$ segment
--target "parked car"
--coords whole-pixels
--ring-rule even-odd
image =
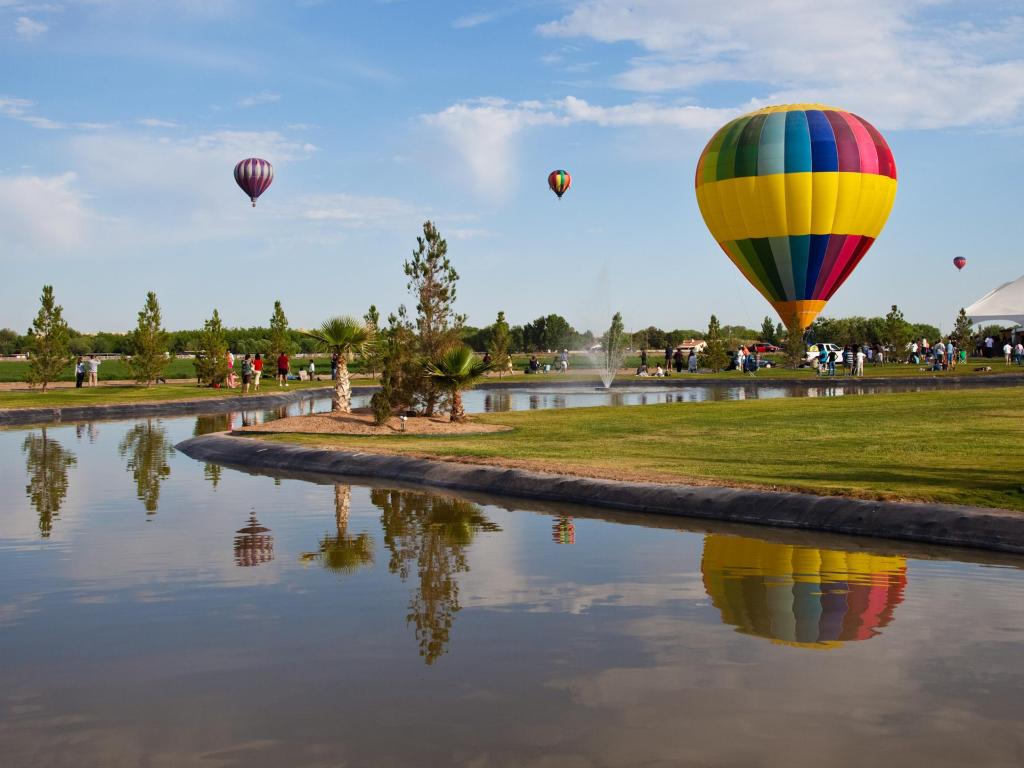
[[[774,353],[782,350],[779,346],[766,342],[757,342],[752,345],[753,350],[759,353]]]
[[[822,348],[829,352],[835,351],[837,363],[841,363],[844,349],[836,344],[828,343],[818,343],[809,346],[805,356],[805,361],[807,364],[816,365]]]

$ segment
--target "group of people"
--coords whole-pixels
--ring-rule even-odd
[[[82,388],[84,383],[85,386],[93,387],[97,386],[98,380],[98,369],[101,361],[96,359],[94,355],[89,355],[87,359],[78,356],[76,360],[76,388]]]
[[[1024,365],[1024,344],[1019,339],[1015,344],[1010,341],[1004,342],[1001,348],[1005,364],[1010,366],[1011,362],[1017,365]],[[988,358],[996,357],[999,349],[998,340],[990,336],[986,336],[984,339],[980,339],[976,342],[975,349],[976,355]]]
[[[909,345],[907,363],[915,365],[926,364],[934,370],[951,370],[961,363],[965,363],[967,359],[967,350],[956,345],[950,336],[944,342],[941,338],[932,345],[926,338],[914,340]]]
[[[547,372],[553,369],[561,373],[567,373],[569,368],[569,354],[568,349],[563,349],[556,357],[552,364],[542,365],[536,355],[532,355],[526,366],[525,373],[530,374],[536,374],[542,371]],[[512,359],[510,354],[507,361],[507,368],[508,372],[512,373]],[[485,363],[490,361],[490,356],[488,352],[484,358]]]
[[[653,371],[649,365],[649,357],[646,349],[640,351],[640,364],[637,369],[635,375],[640,376],[662,377],[670,375],[670,372],[674,369],[676,373],[682,373],[684,369],[691,373],[697,373],[697,356],[694,348],[688,349],[688,354],[684,355],[683,348],[666,347],[665,352],[664,363],[656,363]]]

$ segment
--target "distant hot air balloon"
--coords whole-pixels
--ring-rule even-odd
[[[571,184],[571,176],[566,170],[555,170],[550,173],[548,177],[549,188],[561,199],[562,195],[568,190]]]
[[[963,257],[956,257],[952,260],[954,265],[958,270],[962,270],[967,263],[967,259]]]
[[[274,176],[274,169],[270,162],[259,158],[247,158],[237,163],[234,170],[234,177],[237,184],[250,198],[253,207],[255,207],[257,198],[272,184]]]
[[[891,151],[880,133],[864,119],[845,111],[813,104],[767,107],[726,123],[714,136],[699,157],[695,182],[698,205],[711,234],[750,283],[772,304],[785,324],[806,330],[858,264],[881,231],[894,202],[897,185],[895,165]]]

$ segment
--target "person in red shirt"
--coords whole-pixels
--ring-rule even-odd
[[[289,371],[289,359],[286,353],[281,352],[277,360],[278,376],[279,386],[288,386],[287,378]]]
[[[258,392],[262,375],[263,365],[263,360],[260,353],[256,353],[253,363],[253,390]]]

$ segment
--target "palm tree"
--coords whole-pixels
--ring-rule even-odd
[[[338,366],[334,393],[332,397],[332,412],[351,413],[351,388],[347,363],[355,354],[363,354],[375,341],[375,333],[372,327],[350,316],[337,316],[324,321],[318,330],[303,332],[317,341],[320,348],[338,355]]]
[[[472,388],[484,375],[492,365],[482,362],[469,347],[463,345],[450,350],[426,365],[426,374],[437,381],[440,386],[449,391],[451,398],[450,421],[455,422],[462,422],[467,419],[462,403],[461,391]]]

